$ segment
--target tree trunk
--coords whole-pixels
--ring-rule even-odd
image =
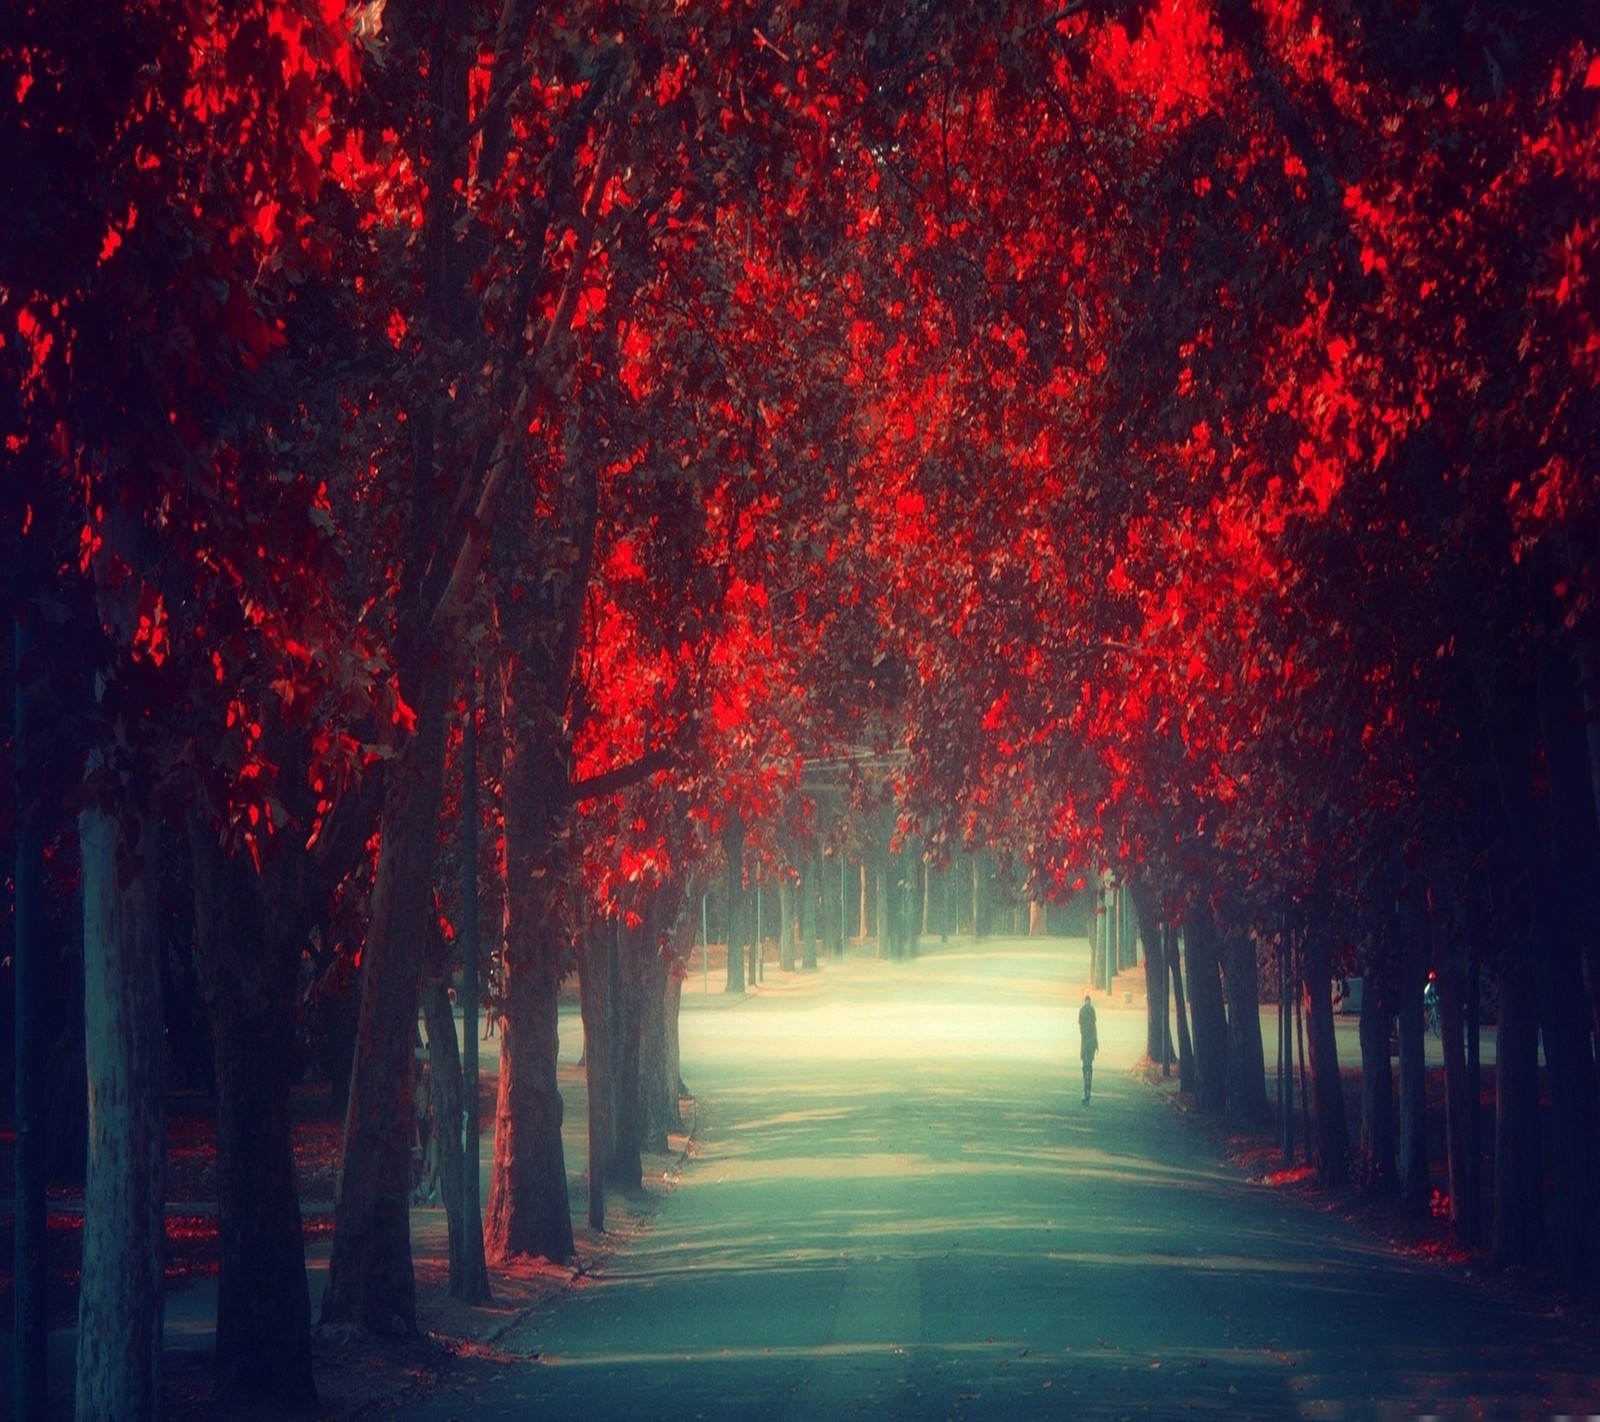
[[[612,1152],[605,1168],[608,1182],[626,1190],[635,1190],[642,1184],[641,1077],[641,960],[646,950],[654,948],[660,891],[651,893],[636,924],[620,923],[615,941],[617,954],[613,991],[615,1000],[613,1051],[615,1129]]]
[[[1497,1267],[1540,1262],[1546,1251],[1539,1110],[1538,1015],[1532,968],[1525,955],[1512,947],[1502,959],[1498,980],[1498,1021],[1496,1039],[1496,1106],[1492,1261]]]
[[[819,921],[821,905],[820,888],[820,861],[813,856],[805,862],[799,887],[800,910],[799,915],[801,946],[800,966],[802,971],[816,971],[818,964],[817,940],[819,936]]]
[[[1222,937],[1221,961],[1227,1000],[1228,1040],[1226,1104],[1228,1119],[1247,1126],[1266,1125],[1273,1117],[1265,1086],[1264,1047],[1260,1019],[1259,981],[1254,940],[1237,929]]]
[[[1210,909],[1202,904],[1190,916],[1185,935],[1188,963],[1189,994],[1193,1017],[1196,1108],[1209,1115],[1222,1115],[1227,1107],[1229,1029],[1220,976],[1219,942]]]
[[[428,1057],[436,1175],[440,1197],[446,1212],[449,1279],[453,1284],[463,1276],[467,1246],[467,1226],[463,1205],[464,1150],[463,1145],[464,1088],[453,1007],[450,1000],[447,973],[426,986],[421,995],[428,1037]],[[435,921],[433,933],[440,932]]]
[[[572,1257],[574,1244],[561,1128],[564,1108],[558,1085],[558,991],[563,969],[562,915],[554,898],[562,878],[556,856],[567,775],[558,748],[550,743],[541,710],[544,690],[520,663],[510,669],[507,680],[503,779],[505,866],[504,988],[506,999],[496,1113],[495,1153],[485,1227],[487,1257],[498,1263],[526,1254],[564,1263]]]
[[[1595,939],[1600,901],[1600,826],[1589,780],[1588,748],[1578,723],[1583,708],[1570,659],[1548,646],[1541,651],[1538,680],[1540,737],[1548,773],[1549,833],[1544,884],[1536,889],[1530,951],[1549,1089],[1555,1195],[1552,1230],[1556,1254],[1567,1274],[1580,1278],[1600,1262],[1600,1084],[1591,1027],[1594,1020],[1584,980],[1581,943]]]
[[[89,1118],[88,1155],[78,1316],[75,1415],[79,1422],[143,1422],[161,1417],[163,1401],[164,1136],[161,978],[141,821],[91,805],[79,813],[84,923],[84,988]]]
[[[1144,960],[1147,1003],[1146,1024],[1146,1055],[1152,1062],[1169,1063],[1172,1055],[1168,1015],[1167,968],[1162,939],[1162,928],[1154,895],[1143,879],[1136,875],[1129,878],[1129,890],[1140,935],[1147,946]]]
[[[1433,961],[1437,987],[1445,1088],[1445,1134],[1450,1226],[1453,1237],[1464,1245],[1477,1245],[1480,1231],[1479,1169],[1468,1148],[1469,1120],[1479,1109],[1477,1082],[1468,1082],[1465,1049],[1461,970],[1436,923]]]
[[[33,742],[36,735],[34,684],[39,675],[35,619],[19,581],[14,630],[13,805],[16,813],[13,910],[14,1020],[14,1296],[13,1397],[17,1422],[44,1422],[47,1410],[47,1183],[46,1056],[49,1049],[45,1021],[48,963],[44,908],[44,843],[34,810],[44,786],[38,783]]]
[[[1194,1067],[1194,1054],[1184,989],[1182,959],[1176,926],[1167,922],[1163,927],[1164,950],[1170,971],[1175,1021],[1177,1025],[1177,1038],[1180,1092],[1193,1093],[1196,1089],[1196,1073]]]
[[[587,1124],[587,1219],[590,1228],[599,1231],[605,1228],[604,1188],[606,1181],[606,1164],[614,1152],[616,1087],[614,1072],[613,1022],[615,1014],[615,918],[607,917],[591,923],[582,935],[579,975],[580,1009],[584,1033],[583,1057],[588,1099]]]
[[[796,965],[796,960],[794,943],[795,931],[793,908],[794,898],[794,886],[786,872],[779,877],[779,967],[783,972],[794,972]]]
[[[468,1303],[487,1303],[491,1297],[484,1249],[481,1188],[481,1148],[479,1046],[477,1022],[481,989],[481,943],[479,909],[479,819],[476,708],[470,700],[462,735],[462,874],[461,987],[464,1119],[462,1190],[463,1246],[459,1276],[452,1267],[449,1288],[451,1295]]]
[[[680,1010],[684,977],[675,967],[669,974],[666,986],[667,998],[665,1012],[666,1075],[673,1095],[674,1111],[674,1128],[681,1130],[685,1127],[681,1112],[681,1098],[687,1094],[681,1072],[680,1023]]]
[[[333,1248],[321,1312],[323,1324],[349,1322],[381,1336],[416,1336],[415,1287],[409,1232],[411,1152],[414,1124],[414,1045],[419,973],[431,903],[442,784],[447,664],[430,660],[423,671],[415,703],[417,728],[387,780],[377,869],[362,960],[361,1006],[336,1199]]]
[[[744,945],[746,932],[747,898],[744,881],[742,852],[745,834],[744,823],[736,811],[731,814],[722,836],[727,865],[727,966],[725,990],[730,993],[741,993],[745,991]]]
[[[1594,1051],[1591,1045],[1589,1013],[1570,915],[1562,914],[1563,921],[1547,922],[1548,930],[1531,955],[1549,1093],[1555,1198],[1551,1225],[1553,1245],[1564,1272],[1581,1278],[1600,1260],[1600,1104],[1597,1100]],[[1563,899],[1571,894],[1571,884],[1552,885],[1550,896]]]
[[[1423,1003],[1429,955],[1428,932],[1420,885],[1413,880],[1403,891],[1400,909],[1397,984],[1397,1026],[1399,1061],[1399,1180],[1401,1209],[1409,1217],[1425,1216],[1431,1206],[1426,1120],[1426,1078]]]
[[[311,1310],[290,1116],[295,1013],[303,938],[296,932],[296,909],[304,911],[304,886],[269,862],[270,886],[249,859],[227,853],[210,824],[191,814],[188,832],[193,866],[195,930],[205,996],[211,1021],[216,1079],[218,1246],[215,1387],[218,1397],[246,1397],[282,1407],[303,1408],[316,1403],[310,1342]]]
[[[1325,1186],[1344,1184],[1349,1178],[1350,1143],[1333,1023],[1331,949],[1327,928],[1320,922],[1309,925],[1305,939],[1302,964],[1307,1040],[1314,1108],[1315,1162],[1319,1179]]]
[[[668,987],[673,967],[672,959],[654,943],[646,947],[640,967],[640,1142],[645,1152],[662,1153],[668,1149],[668,1135],[672,1130],[681,1129],[675,1078],[669,1078],[666,1019]]]
[[[1358,1174],[1365,1189],[1373,1193],[1386,1194],[1395,1190],[1397,1179],[1395,1117],[1393,1099],[1394,1083],[1389,1048],[1392,994],[1388,991],[1382,970],[1376,964],[1369,966],[1364,980],[1359,1025],[1359,1037],[1362,1065],[1362,1113],[1358,1152],[1359,1161]]]

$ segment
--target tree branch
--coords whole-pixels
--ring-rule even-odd
[[[671,746],[662,746],[655,749],[632,761],[602,773],[573,782],[567,787],[564,798],[570,805],[603,797],[629,787],[672,765],[674,756]]]

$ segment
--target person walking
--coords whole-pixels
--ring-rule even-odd
[[[1096,1013],[1090,995],[1086,993],[1078,1018],[1080,1034],[1080,1055],[1082,1063],[1084,1091],[1083,1101],[1086,1105],[1090,1100],[1092,1083],[1093,1060],[1098,1048]]]

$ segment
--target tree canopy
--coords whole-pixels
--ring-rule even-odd
[[[291,1012],[295,965],[341,879],[362,878],[361,1015],[328,1315],[406,1329],[409,1252],[382,1221],[397,1171],[424,924],[455,903],[435,886],[455,719],[480,706],[501,743],[493,803],[516,1101],[553,1092],[552,1001],[589,920],[643,914],[640,895],[721,872],[730,834],[788,874],[828,835],[806,767],[873,759],[894,829],[932,862],[997,847],[1026,869],[1035,897],[1066,897],[1110,870],[1147,885],[1161,916],[1261,942],[1305,938],[1308,1001],[1338,972],[1400,962],[1396,903],[1418,894],[1438,932],[1434,965],[1496,979],[1514,1045],[1544,1031],[1560,1146],[1558,1240],[1578,1255],[1597,1249],[1600,677],[1600,298],[1591,276],[1600,196],[1600,35],[1582,7],[1220,0],[968,0],[958,4],[580,4],[154,0],[129,7],[21,3],[0,42],[0,320],[10,605],[49,640],[11,671],[39,707],[12,816],[70,840],[68,812],[88,807],[119,825],[117,895],[180,839],[305,904],[249,950],[287,967],[268,1015]],[[560,1253],[571,1227],[525,1206],[561,1115],[502,1099],[502,1121],[544,1145],[508,1152],[490,1220],[499,1249]],[[1510,1212],[1496,1234],[1506,1258],[1540,1247]],[[222,1013],[241,964],[216,957],[213,1011]],[[1527,1092],[1505,1052],[1501,1091]]]

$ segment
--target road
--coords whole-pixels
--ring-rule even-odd
[[[798,1419],[1257,1418],[1537,1417],[1600,1414],[1600,1388],[1574,1366],[1563,1319],[1519,1311],[1442,1264],[1394,1259],[1352,1225],[1238,1179],[1131,1069],[1142,1048],[1142,1013],[1102,1000],[1095,1099],[1082,1104],[1074,1022],[1087,972],[1081,951],[1056,943],[1011,941],[937,951],[902,965],[851,960],[806,977],[782,977],[742,1002],[688,991],[682,1021],[684,1075],[699,1097],[698,1152],[642,1237],[499,1341],[499,1357],[461,1361],[432,1398],[405,1409],[407,1419]]]

